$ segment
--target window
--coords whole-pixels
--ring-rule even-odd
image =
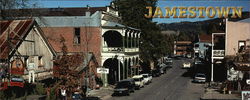
[[[74,41],[73,39],[74,44],[80,44],[81,39],[80,38],[80,28],[74,28]]]
[[[38,67],[43,67],[44,66],[43,63],[43,58],[44,57],[40,56],[38,58]]]
[[[246,41],[238,41],[238,52],[240,52],[245,49],[246,43]]]

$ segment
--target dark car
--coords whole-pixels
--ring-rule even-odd
[[[127,80],[123,80],[117,83],[116,87],[114,89],[114,94],[124,94],[122,95],[126,94],[124,95],[130,95],[130,92],[134,92],[135,88],[135,81],[132,79],[125,79]]]
[[[152,76],[155,77],[159,77],[161,74],[160,70],[156,69],[155,69],[151,71]]]

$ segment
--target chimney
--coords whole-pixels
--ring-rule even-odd
[[[87,6],[87,11],[85,12],[85,16],[90,16],[91,14],[89,8],[90,10],[90,6],[88,4]]]

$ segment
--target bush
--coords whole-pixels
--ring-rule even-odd
[[[36,92],[36,94],[41,95],[45,95],[46,93],[46,91],[43,85],[44,84],[36,84],[35,90]]]

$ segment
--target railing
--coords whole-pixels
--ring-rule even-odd
[[[213,50],[213,56],[216,57],[224,57],[225,55],[225,50]]]
[[[123,52],[124,51],[122,47],[103,47],[103,52]]]
[[[125,48],[125,52],[139,52],[139,48]]]
[[[139,52],[139,48],[129,48],[115,47],[103,47],[103,52]]]

